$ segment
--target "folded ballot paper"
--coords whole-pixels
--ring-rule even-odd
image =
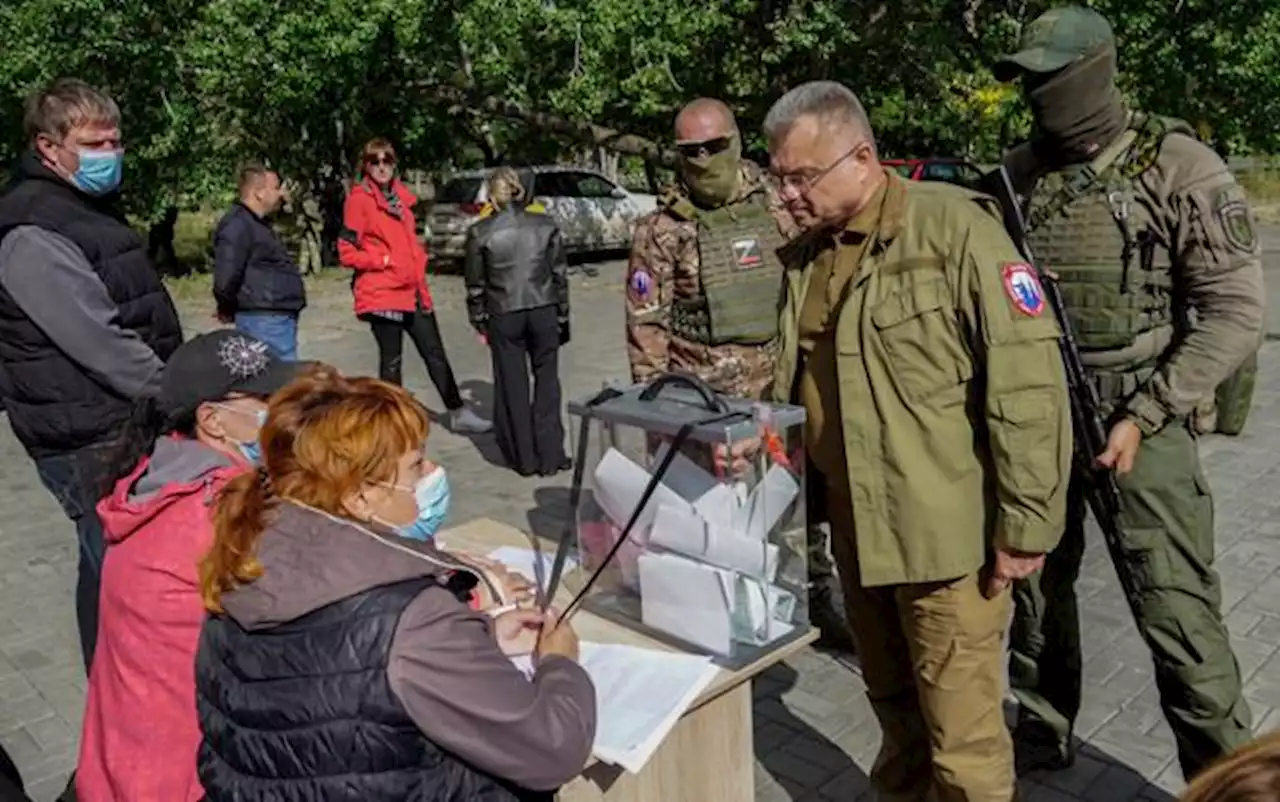
[[[709,658],[621,645],[584,642],[581,646],[580,663],[592,679],[597,701],[597,727],[592,754],[600,760],[636,774],[641,770],[690,706],[713,682],[719,670]],[[528,676],[534,671],[528,657],[513,660]]]
[[[645,548],[628,554],[622,570],[640,590],[642,623],[719,654],[731,654],[733,642],[765,644],[787,633],[795,600],[791,594],[774,586],[778,568],[779,549],[767,536],[800,491],[798,483],[785,468],[774,464],[750,493],[745,482],[722,482],[679,452],[638,518],[630,538]],[[651,473],[615,449],[610,449],[598,464],[594,475],[596,499],[619,531],[637,508]],[[667,453],[665,444],[653,457],[658,465]]]

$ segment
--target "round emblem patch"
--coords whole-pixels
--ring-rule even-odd
[[[1024,263],[1009,263],[1002,268],[1003,284],[1006,294],[1018,311],[1027,316],[1038,317],[1043,313],[1045,306],[1043,289],[1035,270],[1031,265]]]
[[[653,280],[649,273],[643,269],[636,269],[631,275],[629,286],[633,296],[636,300],[643,301],[647,299],[653,287]]]

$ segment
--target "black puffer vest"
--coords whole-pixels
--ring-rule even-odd
[[[175,307],[146,254],[145,242],[127,223],[109,199],[95,199],[77,191],[29,154],[19,165],[17,180],[0,200],[0,240],[13,228],[30,224],[68,238],[82,250],[119,309],[119,326],[134,332],[164,360],[182,343],[182,332]],[[109,439],[129,417],[134,403],[95,380],[57,348],[20,308],[6,290],[0,287],[0,388],[15,434],[34,457],[66,452]]]
[[[334,603],[285,624],[264,631],[248,632],[227,616],[211,616],[204,625],[196,665],[197,706],[203,737],[198,754],[198,774],[209,802],[310,802],[339,802],[553,802],[554,793],[522,791],[485,774],[436,746],[419,731],[392,690],[387,670],[394,632],[404,609],[435,580],[425,577],[375,588]]]

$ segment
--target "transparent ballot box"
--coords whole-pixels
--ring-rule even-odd
[[[580,604],[591,612],[689,650],[708,654],[724,667],[738,668],[805,632],[808,628],[803,407],[767,404],[719,396],[694,377],[670,373],[651,383],[603,390],[598,396],[569,404],[575,451],[584,467],[575,515],[581,571],[568,589],[576,593],[586,588]]]

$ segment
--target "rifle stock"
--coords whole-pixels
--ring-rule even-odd
[[[1020,253],[1037,273],[1049,305],[1059,324],[1059,349],[1069,389],[1074,437],[1073,450],[1077,476],[1085,485],[1085,497],[1110,547],[1115,548],[1118,544],[1119,489],[1113,471],[1098,466],[1095,457],[1106,450],[1108,433],[1099,396],[1084,367],[1056,278],[1042,268],[1035,257],[1028,239],[1025,219],[1007,169],[1003,165],[998,168],[1000,178],[997,199],[1004,210],[1006,227]]]

